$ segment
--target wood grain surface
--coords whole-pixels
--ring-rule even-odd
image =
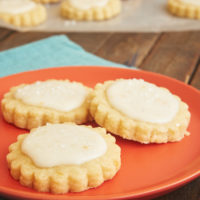
[[[70,39],[79,44],[86,50],[108,60],[128,65],[129,67],[136,66],[141,69],[163,74],[174,78],[189,84],[198,89],[200,89],[200,31],[198,32],[182,32],[160,33],[81,33],[59,33],[67,35]],[[9,29],[0,28],[0,51],[6,50],[15,47],[34,41],[54,35],[58,33],[23,32],[23,33],[7,30]],[[155,200],[200,200],[200,178],[197,179],[170,193],[154,199]],[[0,197],[1,200],[5,200],[7,198]]]

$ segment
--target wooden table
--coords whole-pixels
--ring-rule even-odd
[[[81,45],[85,50],[103,58],[130,66],[136,66],[141,69],[159,73],[172,77],[200,89],[200,31],[198,32],[181,32],[159,33],[116,33],[112,32],[106,33],[61,33],[67,35],[72,40]],[[31,32],[21,33],[2,28],[0,28],[0,51],[21,45],[44,38],[54,35],[59,33],[49,33]],[[179,189],[164,196],[154,199],[157,200],[200,200],[200,178],[197,179]]]

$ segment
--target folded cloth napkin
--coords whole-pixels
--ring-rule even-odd
[[[0,53],[0,77],[1,77],[21,72],[26,71],[47,68],[63,66],[82,66],[86,65],[89,66],[94,65],[103,66],[126,67],[123,65],[111,62],[96,56],[92,54],[87,52],[81,47],[67,38],[67,36],[63,35],[58,35],[24,45],[20,47],[14,48]]]

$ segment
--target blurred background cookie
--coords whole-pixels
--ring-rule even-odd
[[[200,19],[200,0],[168,0],[168,10],[173,14],[180,17],[183,17],[196,19]]]
[[[30,0],[16,0],[12,1],[8,0],[1,0],[0,3],[0,19],[4,20],[6,23],[11,24],[15,26],[23,26],[27,27],[39,25],[40,24],[46,20],[46,8],[41,5]]]
[[[96,0],[91,0],[87,1],[83,0],[65,0],[61,5],[61,13],[62,17],[70,19],[79,20],[98,20],[96,21],[105,20],[111,18],[119,14],[121,10],[121,4],[120,0],[100,0],[102,1]]]
[[[56,3],[60,1],[61,0],[32,0],[39,3],[45,3],[43,4],[50,3]]]

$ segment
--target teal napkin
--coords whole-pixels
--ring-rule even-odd
[[[90,66],[94,65],[103,66],[126,67],[123,65],[111,62],[96,56],[92,54],[87,52],[81,47],[75,43],[68,39],[68,37],[64,35],[56,35],[58,36],[53,36],[45,39],[30,43],[19,47],[4,51],[0,53],[0,77],[1,77],[21,72],[38,69],[55,67],[64,66],[70,66],[85,65]]]

